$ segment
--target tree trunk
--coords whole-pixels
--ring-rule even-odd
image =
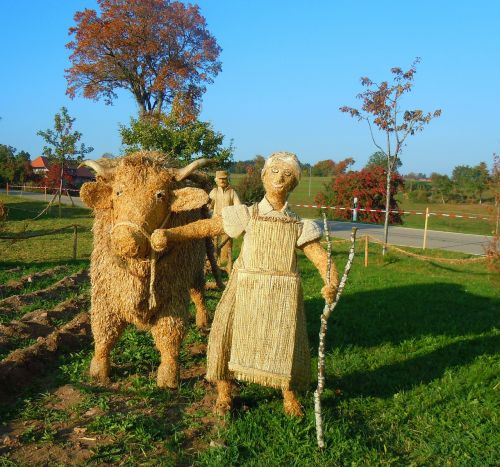
[[[384,233],[384,243],[383,247],[382,254],[385,255],[387,249],[386,244],[387,246],[388,234],[389,215],[390,199],[390,190],[391,174],[391,170],[387,170],[386,189],[386,204],[385,208]]]
[[[59,216],[61,219],[61,200],[63,185],[64,164],[62,161],[61,163],[60,182],[59,192],[58,201]]]

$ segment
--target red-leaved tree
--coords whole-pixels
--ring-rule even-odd
[[[70,59],[72,66],[66,70],[67,93],[72,99],[80,91],[84,97],[96,100],[103,98],[108,105],[116,98],[118,89],[124,89],[132,93],[138,105],[141,115],[153,112],[162,113],[174,104],[188,108],[191,114],[196,115],[201,95],[205,90],[205,84],[211,83],[222,67],[218,57],[221,50],[213,36],[207,30],[205,18],[201,15],[198,6],[169,0],[98,0],[100,14],[92,9],[79,10],[74,17],[76,25],[68,30],[74,39],[66,45],[72,52]]]
[[[54,189],[54,192],[60,189],[61,183],[61,174],[62,172],[63,184],[64,188],[74,188],[73,182],[73,178],[68,174],[64,171],[61,170],[61,164],[55,163],[51,164],[49,169],[46,173],[43,182],[44,186],[49,188]]]
[[[359,171],[353,171],[333,177],[330,183],[325,186],[325,191],[319,193],[315,198],[315,203],[324,206],[352,207],[353,196],[358,198],[358,207],[367,209],[384,210],[386,193],[386,173],[383,167],[377,166],[375,167],[365,168]],[[389,210],[398,210],[398,205],[395,196],[404,185],[404,179],[396,172],[392,172],[390,183]],[[380,223],[384,218],[384,212],[373,212],[359,211],[358,218],[361,222]],[[350,219],[352,215],[352,210],[326,211],[334,217],[342,219]],[[392,224],[402,224],[402,217],[397,213],[390,213],[388,221]]]
[[[421,109],[405,110],[401,109],[401,98],[412,90],[416,67],[421,60],[417,57],[408,71],[404,71],[398,67],[391,68],[392,82],[384,81],[377,83],[366,77],[361,77],[361,85],[367,89],[356,96],[363,102],[360,109],[346,106],[340,107],[341,112],[347,113],[361,121],[365,120],[368,124],[371,137],[374,144],[385,157],[386,161],[386,186],[385,207],[386,211],[384,223],[384,244],[383,253],[385,255],[388,233],[391,182],[394,171],[398,164],[401,153],[406,143],[407,137],[423,130],[425,126],[434,118],[440,116],[441,110],[425,113]],[[377,137],[381,136],[385,143],[379,143]],[[378,136],[374,131],[378,129]]]

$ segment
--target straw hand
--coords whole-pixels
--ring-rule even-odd
[[[151,245],[154,251],[158,252],[162,252],[167,248],[168,240],[167,229],[157,229],[152,233],[151,238]]]
[[[321,294],[322,296],[325,300],[328,305],[330,305],[334,302],[337,291],[337,285],[335,284],[326,284],[321,290]]]

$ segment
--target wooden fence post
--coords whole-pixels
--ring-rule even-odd
[[[44,186],[44,199],[46,203],[47,201],[47,188],[48,187]]]
[[[425,217],[424,234],[423,241],[423,245],[422,249],[424,250],[426,249],[427,237],[428,223],[429,213],[429,209],[430,208],[426,207]]]
[[[7,181],[6,188],[6,194],[9,195],[9,184]]]
[[[368,265],[368,247],[369,249],[368,235],[365,235],[365,251],[364,262],[364,266],[367,267]]]
[[[73,260],[76,260],[77,256],[77,236],[78,238],[77,229],[77,225],[73,225]]]

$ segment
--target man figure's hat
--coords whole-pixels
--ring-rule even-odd
[[[228,178],[228,174],[227,171],[223,170],[218,170],[220,171],[216,171],[215,176],[215,178]]]

